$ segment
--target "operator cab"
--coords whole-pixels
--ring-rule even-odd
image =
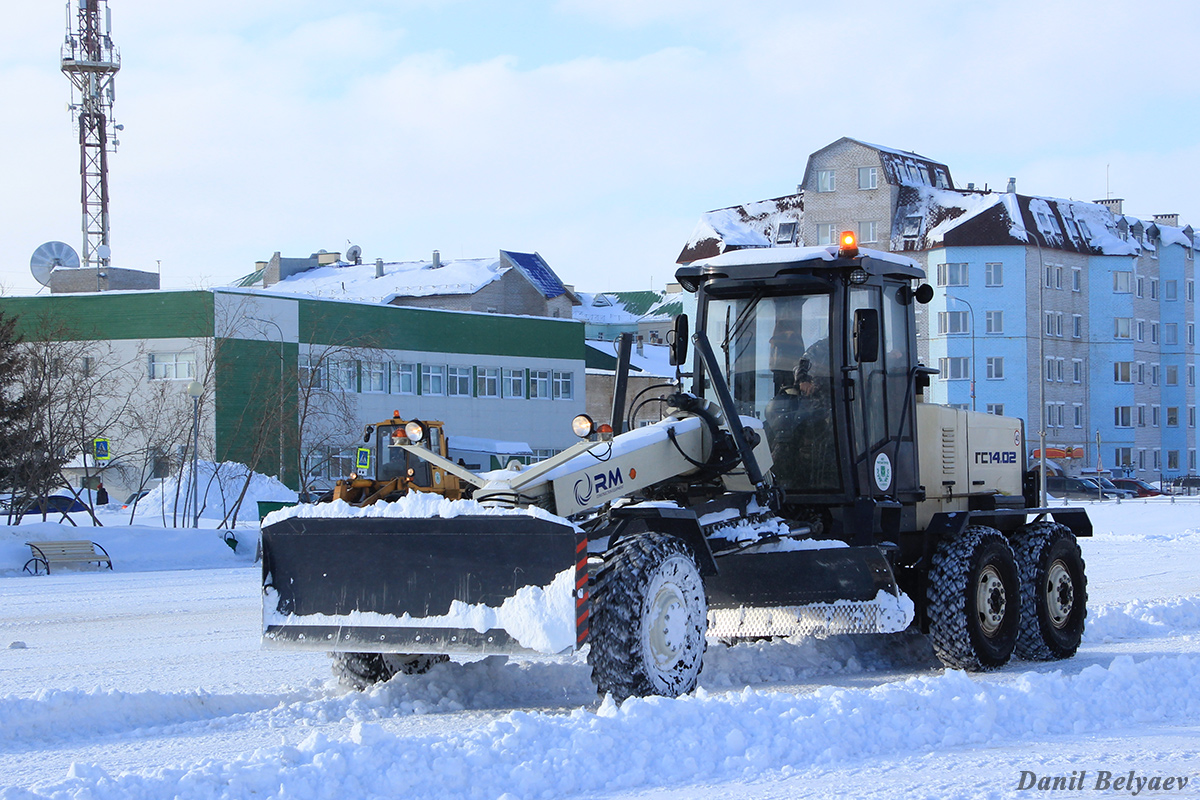
[[[925,369],[917,364],[915,335],[908,306],[915,301],[926,302],[931,289],[915,287],[925,274],[910,258],[876,251],[859,251],[851,233],[840,247],[752,249],[733,251],[680,268],[676,279],[698,295],[698,327],[705,332],[738,413],[762,420],[773,461],[775,484],[785,491],[786,503],[848,505],[863,497],[911,503],[919,498],[914,440],[915,391]],[[693,391],[702,396],[712,382],[698,363]]]
[[[376,451],[379,455],[376,481],[387,481],[397,478],[405,478],[409,483],[424,487],[431,487],[434,482],[431,463],[402,449],[402,445],[413,444],[406,435],[404,425],[387,426],[379,425],[376,430]],[[441,427],[428,426],[428,436],[418,445],[435,453],[444,455],[441,445]]]

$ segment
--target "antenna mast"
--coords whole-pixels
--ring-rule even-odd
[[[79,130],[83,241],[83,266],[106,267],[110,261],[107,162],[108,151],[116,152],[116,133],[124,127],[113,123],[112,113],[115,74],[120,70],[120,55],[111,38],[111,13],[106,0],[67,0],[67,32],[61,55],[61,68],[72,84],[72,100],[70,108]],[[78,7],[72,27],[72,5]],[[103,32],[101,26],[101,8],[105,13]]]

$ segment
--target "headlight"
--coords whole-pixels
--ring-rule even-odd
[[[595,426],[593,420],[587,414],[579,414],[572,421],[572,429],[576,436],[583,440],[590,437],[594,430]]]
[[[413,445],[418,444],[426,439],[428,434],[428,430],[424,423],[418,420],[413,420],[406,424],[404,430],[406,436]]]

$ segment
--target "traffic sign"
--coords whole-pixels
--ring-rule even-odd
[[[371,454],[371,450],[368,448],[357,448],[356,468],[359,472],[370,470]]]
[[[97,438],[93,440],[93,456],[96,461],[106,461],[110,460],[109,440],[105,438]]]

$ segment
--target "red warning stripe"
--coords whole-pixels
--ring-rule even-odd
[[[576,552],[578,557],[576,565],[576,583],[575,587],[577,616],[576,622],[577,628],[577,646],[581,646],[586,641],[589,631],[590,605],[589,606],[590,593],[587,587],[589,579],[587,565],[587,535],[580,533],[577,538]]]

